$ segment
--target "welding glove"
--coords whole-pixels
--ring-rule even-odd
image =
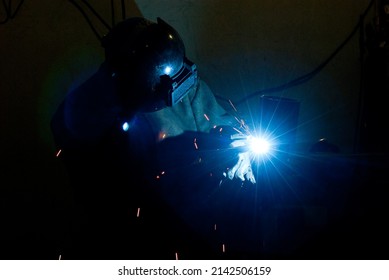
[[[238,153],[238,160],[234,166],[228,170],[226,176],[230,179],[237,178],[241,180],[241,181],[245,181],[247,180],[255,185],[256,181],[252,170],[251,161],[251,156],[250,152],[244,149]],[[242,139],[238,139],[231,142],[230,147],[234,149],[239,148],[245,147],[247,145],[246,140]]]

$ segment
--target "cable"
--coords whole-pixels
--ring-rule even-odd
[[[103,25],[105,25],[106,28],[110,30],[111,28],[105,21],[94,9],[86,0],[82,0],[83,3],[88,6],[88,7],[96,17],[100,20]]]
[[[96,11],[86,0],[82,0],[82,1],[89,9],[100,21],[108,30],[111,30],[114,25],[115,27],[115,15],[114,2],[115,1],[111,0],[111,14],[112,26],[109,25]],[[83,8],[73,0],[69,0],[81,13],[87,22],[98,39],[100,41],[102,40],[102,36],[100,36],[89,17],[88,16]],[[122,13],[122,17],[124,21],[126,17],[126,13],[125,11],[126,9],[124,0],[122,0],[121,3]],[[4,1],[6,0],[3,0],[4,6],[6,6]]]
[[[9,17],[12,19],[16,16],[16,15],[24,1],[25,0],[21,0],[16,8],[14,13]],[[11,0],[9,0],[9,13],[11,9]]]
[[[7,22],[10,18],[10,10],[11,0],[9,0],[9,4],[7,5],[5,1],[6,0],[2,0],[6,15],[5,19],[1,21],[0,20],[0,24],[3,24]]]
[[[1,21],[0,20],[0,24],[5,24],[9,20],[15,18],[15,17],[22,5],[24,1],[25,0],[21,0],[15,10],[13,14],[11,11],[11,0],[9,0],[8,5],[7,4],[5,1],[6,0],[2,0],[6,15],[5,19]]]
[[[69,0],[81,13],[84,17],[87,22],[98,39],[100,42],[102,39],[102,38],[94,27],[91,21],[85,12],[82,8],[82,7],[77,4],[74,0]]]
[[[327,59],[312,71],[300,77],[293,80],[282,85],[271,88],[261,90],[253,93],[234,103],[234,104],[239,105],[247,100],[260,94],[276,92],[281,91],[286,89],[306,82],[311,79],[321,71],[340,51],[350,40],[361,27],[360,25],[361,21],[360,19],[357,24],[352,31],[346,38],[335,50]],[[361,17],[365,17],[375,1],[376,0],[371,0],[368,6],[365,10]],[[230,101],[225,98],[220,96],[216,96],[217,98],[226,101]]]

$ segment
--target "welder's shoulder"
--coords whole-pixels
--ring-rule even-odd
[[[100,114],[115,106],[118,106],[119,100],[115,83],[113,79],[104,67],[100,67],[97,71],[81,84],[77,87],[70,91],[65,98],[65,102],[70,106],[81,109],[86,113],[91,113]]]
[[[71,136],[72,138],[79,139],[83,141],[89,141],[101,137],[117,118],[120,108],[117,94],[115,92],[115,87],[113,82],[110,78],[105,69],[101,68],[96,72],[92,76],[79,86],[73,89],[67,94],[62,102],[57,109],[52,118],[51,123],[52,131],[59,137]]]

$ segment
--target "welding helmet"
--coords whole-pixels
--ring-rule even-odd
[[[106,63],[112,72],[112,77],[118,81],[120,86],[120,95],[125,105],[132,104],[140,105],[148,111],[154,111],[159,110],[167,106],[173,106],[181,100],[197,82],[197,70],[196,65],[187,59],[185,55],[185,47],[182,39],[176,30],[160,18],[158,18],[156,23],[141,17],[130,18],[114,26],[102,40],[102,45],[105,50]]]

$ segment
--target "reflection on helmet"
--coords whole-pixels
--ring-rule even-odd
[[[121,96],[125,102],[133,104],[141,102],[149,110],[158,110],[168,106],[172,106],[184,97],[190,88],[196,83],[197,77],[197,73],[196,66],[185,57],[185,49],[183,41],[177,31],[161,19],[157,17],[157,24],[144,18],[136,17],[130,18],[114,26],[108,34],[103,39],[102,44],[105,49],[106,61],[120,83],[122,90]]]

